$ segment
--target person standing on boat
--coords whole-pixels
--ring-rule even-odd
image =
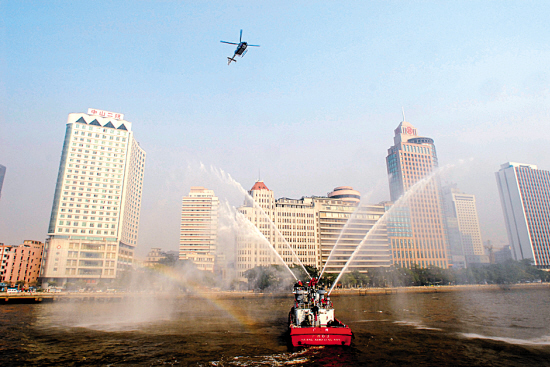
[[[314,317],[314,326],[318,325],[317,324],[319,309],[315,304],[311,309],[312,312]]]

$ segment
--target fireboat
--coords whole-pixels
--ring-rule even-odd
[[[350,328],[335,318],[333,305],[326,291],[323,286],[319,285],[316,278],[312,278],[308,285],[303,285],[301,281],[295,284],[293,292],[295,299],[294,305],[291,309],[289,315],[289,325],[291,341],[294,347],[313,346],[327,346],[331,345],[350,346],[353,333]]]

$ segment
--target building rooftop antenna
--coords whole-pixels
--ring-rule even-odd
[[[405,119],[404,107],[402,107],[403,121],[407,121]]]

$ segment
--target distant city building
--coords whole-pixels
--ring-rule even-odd
[[[151,248],[146,257],[146,259],[143,265],[148,267],[153,266],[160,263],[160,261],[166,259],[166,253],[160,248]]]
[[[379,221],[386,211],[383,204],[366,204],[358,206],[358,203],[348,199],[344,200],[336,200],[331,197],[326,198],[314,197],[316,223],[321,256],[321,267],[325,267],[325,272],[339,274],[352,255],[354,259],[348,264],[347,272],[358,271],[365,274],[369,268],[388,267],[392,265],[392,257],[388,243],[388,239],[386,221]],[[357,250],[358,245],[362,246]]]
[[[336,187],[332,192],[327,195],[330,198],[343,200],[341,201],[357,204],[360,202],[361,197],[359,192],[348,186]]]
[[[301,264],[318,267],[320,263],[320,258],[316,244],[316,237],[313,202],[309,199],[296,200],[283,198],[276,202],[273,191],[268,189],[263,181],[257,181],[249,192],[250,198],[246,197],[244,205],[237,209],[253,226],[242,228],[237,237],[236,250],[236,270],[241,278],[246,270],[259,266],[267,266],[273,264],[280,264],[282,260],[289,265],[303,263]]]
[[[180,255],[180,260],[188,260],[192,262],[199,270],[214,272],[215,268],[216,256],[212,254],[198,253],[185,253],[182,255]]]
[[[453,267],[462,268],[474,263],[488,263],[489,259],[484,250],[479,223],[476,205],[475,195],[462,193],[453,183],[442,187],[445,218],[447,225],[447,229],[451,261]]]
[[[537,267],[550,270],[550,172],[538,169],[536,165],[509,162],[502,165],[496,175],[507,232],[514,260],[530,259]]]
[[[4,177],[5,177],[6,167],[2,165],[0,165],[0,197],[1,199],[1,194],[3,185]]]
[[[417,266],[423,268],[434,266],[444,268],[448,268],[447,247],[447,239],[442,211],[442,201],[440,191],[440,184],[437,177],[431,179],[419,187],[414,194],[410,196],[405,203],[398,200],[412,188],[416,183],[430,175],[438,166],[438,160],[433,139],[417,135],[417,129],[404,119],[395,130],[394,145],[388,149],[388,155],[386,159],[392,205],[387,205],[392,212],[388,220],[388,235],[390,239],[394,264],[405,267],[412,267]]]
[[[219,199],[215,195],[213,191],[202,187],[191,187],[190,194],[182,199],[182,208],[180,232],[180,237],[179,260],[192,260],[200,270],[214,271],[214,266],[217,248],[217,237],[219,209]]]
[[[146,267],[153,267],[156,265],[161,264],[165,261],[171,260],[175,262],[178,258],[178,252],[170,250],[165,251],[160,248],[151,248],[146,257],[146,260],[140,264]]]
[[[0,258],[1,262],[0,269],[0,282],[5,282],[8,286],[15,285],[20,282],[26,287],[37,282],[39,276],[44,247],[43,243],[39,241],[25,240],[23,244],[16,246],[9,246],[0,244]]]
[[[69,114],[49,227],[41,276],[47,281],[53,279],[62,283],[75,280],[84,280],[93,283],[100,279],[114,279],[119,271],[127,269],[132,265],[138,234],[145,158],[145,153],[133,136],[132,123],[125,120],[122,114],[98,110],[89,109],[87,113],[73,113]]]
[[[500,263],[504,263],[509,260],[512,260],[512,253],[511,246],[507,245],[498,250],[493,252],[494,256],[495,263],[499,264]]]
[[[325,271],[338,274],[367,233],[384,213],[384,208],[380,205],[367,205],[363,207],[356,207],[361,195],[350,187],[344,189],[356,197],[344,201],[340,198],[328,197],[304,197],[300,199],[282,198],[275,200],[273,192],[261,181],[257,181],[249,192],[253,202],[248,198],[239,210],[255,227],[242,229],[237,238],[236,270],[241,278],[245,271],[255,267],[281,263],[281,259],[288,265],[296,265],[300,263],[320,269],[325,265],[334,246],[338,241],[338,245]],[[385,225],[380,225],[375,235],[368,239],[368,243],[357,252],[348,270],[366,272],[368,267],[391,266],[391,258],[388,246]]]

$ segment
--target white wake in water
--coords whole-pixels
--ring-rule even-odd
[[[433,327],[430,327],[422,324],[418,322],[410,321],[394,321],[395,324],[410,326],[420,330],[431,330],[442,331],[442,329]]]
[[[545,346],[550,346],[550,336],[542,336],[537,338],[527,339],[520,339],[504,337],[488,336],[472,333],[461,333],[461,337],[462,336],[469,339],[480,339],[497,341],[504,342],[509,344],[522,345]]]

